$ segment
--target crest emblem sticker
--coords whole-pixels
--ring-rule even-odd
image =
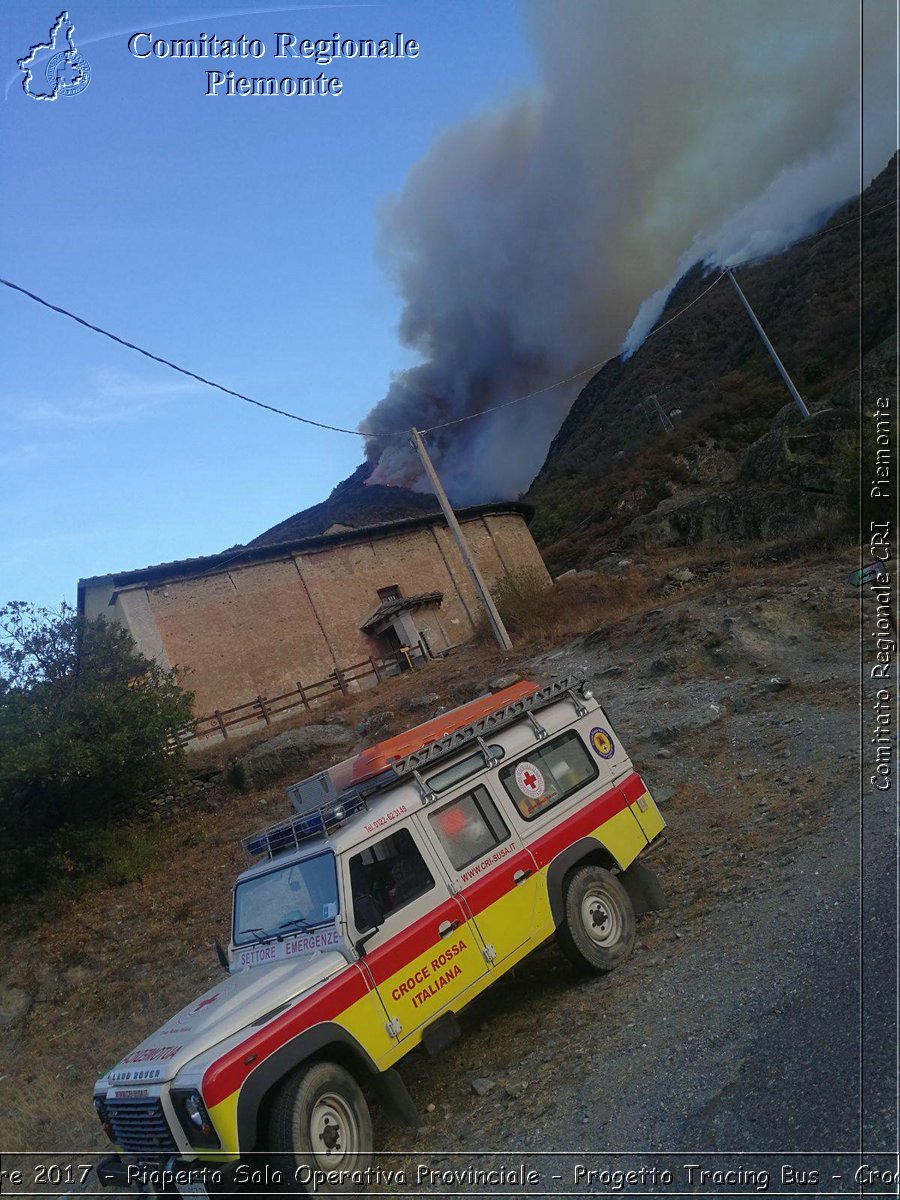
[[[590,739],[593,748],[596,754],[604,759],[610,759],[615,754],[615,746],[612,738],[609,732],[599,726],[591,730]]]

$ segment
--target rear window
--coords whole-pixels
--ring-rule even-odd
[[[531,820],[547,809],[562,801],[599,776],[599,770],[578,734],[570,730],[560,736],[533,748],[528,755],[502,768],[498,776],[505,790],[525,819]]]

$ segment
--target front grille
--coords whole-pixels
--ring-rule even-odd
[[[155,1156],[177,1151],[177,1146],[164,1115],[160,1098],[141,1099],[108,1099],[105,1105],[107,1116],[113,1131],[113,1141],[127,1153],[135,1155],[146,1154]]]

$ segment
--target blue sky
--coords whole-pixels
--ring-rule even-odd
[[[1,201],[0,274],[173,361],[266,403],[354,429],[386,394],[393,374],[420,362],[398,339],[399,318],[425,358],[380,414],[392,430],[395,411],[425,427],[564,378],[619,351],[636,313],[645,333],[677,278],[693,261],[739,264],[792,243],[860,189],[859,61],[866,61],[864,185],[897,146],[896,4],[867,0],[862,46],[856,0],[462,0],[256,8],[245,0],[71,0],[74,41],[92,70],[87,89],[43,104],[23,95],[17,60],[50,34],[61,0],[6,0],[0,7]],[[218,551],[245,541],[326,495],[363,460],[363,440],[320,431],[261,412],[156,365],[0,287],[4,369],[0,378],[0,604],[15,597],[49,605],[74,598],[77,578]],[[534,477],[576,385],[463,426],[434,449],[451,496],[516,495]],[[277,32],[303,39],[414,37],[422,47],[416,59],[337,61],[321,67],[273,55]],[[339,75],[344,93],[329,98],[207,96],[206,71],[227,68],[251,75]],[[256,37],[268,47],[263,59],[135,58],[128,37],[145,30],[155,38]],[[384,212],[406,308],[376,251]],[[394,480],[410,477],[394,442],[378,467]],[[39,81],[50,53],[33,64]]]
[[[413,361],[394,335],[400,304],[375,255],[378,209],[444,128],[534,81],[534,67],[514,3],[328,5],[254,10],[246,3],[151,4],[73,0],[74,41],[91,65],[91,84],[82,94],[39,104],[23,95],[16,63],[35,40],[45,40],[60,4],[5,2],[0,13],[3,106],[2,275],[131,340],[268,403],[354,427],[385,391],[392,371]],[[203,388],[0,288],[4,352],[0,399],[3,436],[0,445],[0,603],[16,597],[50,605],[74,598],[77,578],[221,550],[320,500],[362,460],[362,440],[316,431],[264,413]],[[136,60],[127,50],[128,35],[144,29],[168,38],[211,34],[262,38],[270,52],[265,59],[224,63],[248,74],[307,74],[303,63],[271,59],[275,31],[291,30],[301,37],[382,37],[401,31],[422,45],[416,61],[342,62],[323,69],[344,79],[344,94],[335,99],[206,97],[205,72],[219,61]]]

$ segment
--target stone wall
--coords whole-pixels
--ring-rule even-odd
[[[377,589],[397,584],[405,597],[436,590],[445,594],[442,607],[411,612],[412,619],[435,651],[470,639],[480,619],[480,607],[449,529],[439,523],[384,536],[284,554],[282,558],[226,567],[206,576],[178,578],[159,584],[139,584],[119,591],[111,615],[131,628],[140,647],[159,661],[186,670],[186,685],[196,693],[195,711],[201,715],[247,702],[259,694],[272,696],[328,676],[336,666],[343,668],[384,652],[386,643],[361,632],[359,625],[378,604]],[[465,521],[462,529],[489,587],[508,569],[546,570],[521,514],[499,512]]]

